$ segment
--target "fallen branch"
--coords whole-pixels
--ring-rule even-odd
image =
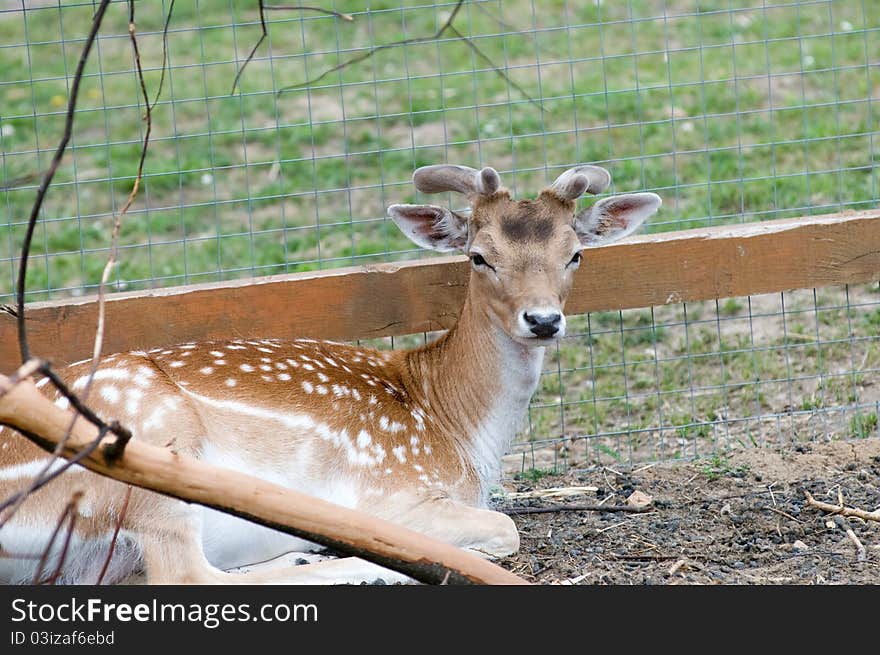
[[[620,512],[637,513],[644,513],[653,509],[652,505],[643,506],[639,507],[630,505],[611,505],[589,504],[576,504],[572,505],[558,505],[543,507],[516,507],[502,510],[509,515],[548,513],[574,511]]]
[[[554,487],[523,492],[511,492],[504,494],[504,500],[513,500],[537,498],[554,498],[580,495],[584,495],[588,493],[595,493],[599,487],[591,486],[573,486],[571,487]]]
[[[130,441],[119,458],[107,458],[106,447],[112,444],[112,437],[80,461],[81,465],[101,475],[190,502],[194,502],[334,549],[400,572],[423,582],[434,583],[525,584],[524,580],[494,564],[462,550],[389,522],[312,497],[235,471],[209,465],[194,458],[135,440]],[[19,430],[40,447],[51,452],[65,433],[73,413],[55,406],[28,380],[12,386],[7,377],[0,375],[0,391],[6,392],[0,399],[0,422]],[[100,430],[82,417],[76,420],[62,453],[65,458],[76,457],[96,439]]]
[[[870,512],[856,508],[849,508],[842,505],[834,505],[820,501],[815,500],[809,491],[804,490],[808,506],[817,509],[837,515],[852,517],[856,517],[866,521],[876,521],[880,522],[880,510]]]

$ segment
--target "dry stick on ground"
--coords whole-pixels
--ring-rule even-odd
[[[512,515],[546,513],[574,511],[622,512],[633,513],[643,513],[651,511],[655,508],[651,505],[639,507],[627,505],[574,504],[576,505],[559,505],[543,507],[516,507],[503,510],[505,514]]]
[[[238,472],[209,465],[194,458],[132,439],[118,459],[106,457],[106,445],[82,458],[80,464],[97,473],[169,496],[196,503],[362,558],[403,573],[423,582],[440,583],[448,576],[449,583],[522,584],[523,580],[494,564],[462,550],[389,522],[312,497]],[[43,396],[29,380],[12,387],[7,377],[0,375],[0,390],[8,390],[0,399],[0,423],[13,427],[45,450],[52,451],[63,435],[71,415]],[[79,417],[64,448],[64,457],[74,457],[94,442],[99,429]]]
[[[880,522],[880,510],[870,512],[855,508],[849,508],[842,505],[834,505],[816,500],[809,491],[804,490],[804,492],[808,506],[834,514],[850,517],[856,517],[866,521],[876,521]]]
[[[864,561],[867,556],[866,549],[850,526],[848,525],[843,517],[838,515],[834,517],[834,521],[837,526],[846,533],[847,536],[856,548],[858,561]]]

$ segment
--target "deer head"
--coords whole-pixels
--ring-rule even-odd
[[[605,245],[631,234],[661,206],[661,198],[653,193],[624,194],[603,198],[581,212],[576,212],[576,200],[585,193],[598,194],[607,189],[611,179],[607,170],[596,166],[582,165],[566,170],[534,200],[513,200],[494,169],[487,167],[479,171],[465,166],[435,165],[420,168],[412,175],[416,188],[424,193],[457,192],[467,196],[471,205],[470,215],[464,215],[439,206],[398,204],[389,207],[389,215],[406,235],[419,246],[443,252],[460,250],[469,256],[472,266],[467,298],[485,308],[485,317],[520,344],[540,346],[565,335],[564,304],[585,248]]]

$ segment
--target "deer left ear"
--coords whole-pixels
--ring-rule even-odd
[[[644,221],[658,210],[662,203],[661,198],[654,193],[637,193],[611,196],[598,201],[590,208],[585,210],[575,217],[574,228],[582,244],[587,247],[604,245],[618,240],[634,232]]]
[[[442,252],[446,252],[463,249],[467,246],[468,230],[466,218],[445,208],[431,205],[394,204],[388,208],[388,214],[408,238],[421,247]]]

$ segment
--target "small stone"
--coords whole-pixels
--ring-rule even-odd
[[[792,545],[792,550],[804,551],[809,550],[809,546],[800,540],[796,540]]]
[[[628,496],[626,501],[628,505],[637,508],[642,508],[650,505],[652,501],[652,497],[638,490],[634,491]]]

